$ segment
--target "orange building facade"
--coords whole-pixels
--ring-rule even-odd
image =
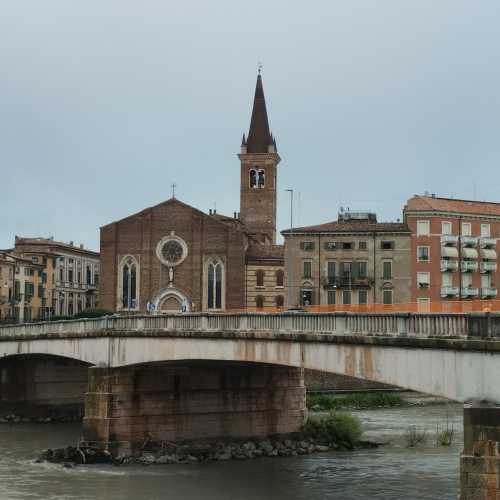
[[[411,291],[412,301],[422,304],[439,301],[449,301],[492,300],[496,299],[499,280],[498,257],[500,233],[500,203],[482,202],[442,198],[431,196],[415,196],[409,200],[404,208],[404,220],[411,230]]]

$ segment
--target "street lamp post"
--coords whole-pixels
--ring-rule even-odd
[[[293,267],[291,258],[287,258],[289,259],[285,259],[287,263],[287,268],[286,272],[287,280],[286,286],[288,287],[287,293],[287,297],[288,307],[296,305],[296,300],[295,282],[295,278],[292,271]],[[293,199],[294,189],[286,189],[286,191],[290,193],[290,229],[294,228],[293,227]],[[301,301],[301,295],[299,291],[299,301]]]
[[[290,192],[290,229],[294,228],[293,227],[293,203],[294,193],[294,189],[286,189],[287,192]]]

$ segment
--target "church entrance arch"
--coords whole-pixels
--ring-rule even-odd
[[[152,302],[155,307],[155,311],[162,313],[183,312],[181,311],[188,312],[191,308],[191,301],[183,292],[176,288],[168,288],[160,291],[154,298]]]

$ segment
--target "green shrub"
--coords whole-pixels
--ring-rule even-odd
[[[66,316],[62,315],[60,316],[51,316],[49,319],[49,321],[57,321],[73,319],[69,316]]]
[[[347,413],[337,412],[331,412],[328,416],[316,419],[308,419],[302,428],[302,433],[305,438],[309,438],[319,443],[331,446],[336,446],[351,449],[359,442],[362,434],[362,428],[359,419]]]
[[[356,393],[344,396],[337,396],[329,394],[307,394],[307,408],[319,407],[320,411],[325,411],[343,409],[364,409],[382,407],[389,407],[400,406],[405,403],[400,396],[396,394],[375,392],[376,393]]]
[[[87,309],[77,314],[76,314],[72,317],[73,319],[90,318],[97,318],[105,316],[114,314],[113,312],[108,310],[102,309]]]

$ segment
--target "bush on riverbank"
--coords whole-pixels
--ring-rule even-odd
[[[357,393],[344,396],[338,396],[330,394],[307,394],[307,408],[316,411],[325,411],[345,409],[357,409],[382,408],[401,406],[405,404],[402,398],[398,394],[384,393]]]
[[[302,429],[302,433],[305,438],[313,440],[324,445],[350,449],[354,448],[359,443],[362,433],[362,428],[359,419],[347,413],[332,411],[328,416],[321,418],[307,420]]]

